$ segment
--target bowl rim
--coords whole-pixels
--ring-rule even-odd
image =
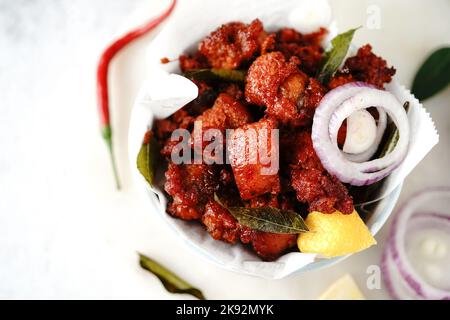
[[[145,88],[145,82],[141,87],[140,91],[136,98],[132,111],[130,122],[128,140],[128,146],[129,158],[134,181],[140,181],[136,183],[141,191],[145,190],[147,199],[151,200],[153,208],[157,210],[159,216],[174,232],[179,240],[191,250],[196,252],[199,256],[212,263],[224,269],[242,274],[247,274],[253,276],[267,278],[263,276],[251,273],[241,268],[228,266],[218,259],[205,248],[189,239],[175,223],[170,223],[170,220],[163,217],[168,214],[158,198],[158,194],[154,192],[141,176],[135,166],[138,150],[132,146],[136,143],[136,136],[132,137],[138,130],[132,126],[133,122],[133,114],[136,113],[136,107],[143,99]],[[377,211],[377,219],[370,225],[370,231],[374,236],[386,222],[398,200],[402,185],[402,183],[379,201],[388,201],[379,213]],[[324,268],[335,264],[347,258],[352,254],[328,259],[322,259],[316,260],[282,277],[282,279],[291,275]],[[332,34],[337,34],[337,28],[334,18],[328,26]],[[150,128],[155,116],[152,111],[146,110],[149,120],[147,126]],[[353,43],[351,50],[355,51],[356,47]]]

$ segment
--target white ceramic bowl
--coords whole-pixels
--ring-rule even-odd
[[[155,116],[161,116],[171,110],[166,107],[155,107],[151,100],[149,90],[155,91],[155,85],[158,86],[158,79],[153,79],[150,84],[144,84],[142,89],[136,100],[132,113],[129,132],[129,155],[133,173],[136,179],[148,197],[149,203],[159,214],[164,221],[171,226],[175,233],[191,248],[209,261],[229,270],[269,278],[281,278],[294,273],[319,269],[336,263],[343,260],[346,256],[330,259],[316,259],[315,255],[294,253],[288,253],[274,262],[263,262],[254,254],[240,245],[233,246],[219,241],[213,240],[200,224],[193,224],[179,219],[175,219],[165,212],[167,199],[162,187],[152,190],[141,176],[136,167],[136,159],[145,131],[150,128]],[[154,67],[153,71],[159,68],[169,72],[177,72],[175,64],[155,67],[161,57],[173,57],[188,49],[202,37],[223,22],[241,19],[228,11],[228,15],[234,18],[226,18],[226,6],[212,14],[205,14],[205,28],[202,27],[202,23],[196,23],[195,28],[190,30],[196,40],[181,38],[177,31],[190,25],[184,20],[185,26],[169,24],[154,41],[150,46],[149,53],[150,65]],[[401,184],[393,191],[380,201],[371,216],[367,218],[366,224],[374,235],[379,231],[388,218],[398,199],[401,189]],[[264,1],[252,1],[253,13],[246,12],[241,20],[248,21],[247,15],[258,16],[258,6]],[[283,1],[278,15],[289,9],[289,4],[294,5],[305,1]],[[235,5],[240,4],[239,0],[228,0],[227,5],[231,6],[231,2]],[[277,4],[281,3],[274,0],[265,0],[266,3]],[[174,37],[178,37],[174,43],[168,40]],[[267,11],[266,6],[259,9]],[[220,2],[214,2],[215,7]],[[274,19],[269,14],[268,19]],[[186,12],[182,16],[187,17]],[[216,20],[213,14],[217,15]]]

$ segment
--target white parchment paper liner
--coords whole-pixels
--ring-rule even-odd
[[[179,73],[178,63],[160,64],[161,57],[176,58],[182,53],[194,49],[199,40],[223,23],[234,21],[249,22],[255,18],[262,20],[267,31],[275,30],[281,27],[292,27],[305,32],[316,31],[320,25],[326,27],[331,31],[327,41],[336,34],[335,24],[331,22],[331,11],[327,0],[293,0],[289,1],[269,0],[258,1],[224,0],[205,1],[195,0],[181,0],[164,28],[148,48],[149,77],[138,95],[131,117],[129,136],[129,155],[133,173],[153,203],[159,214],[175,231],[183,241],[209,260],[226,269],[261,277],[273,279],[279,279],[295,272],[309,270],[331,264],[346,257],[325,260],[311,254],[297,252],[286,254],[273,262],[262,262],[254,253],[240,245],[231,245],[213,239],[200,224],[195,224],[173,218],[166,213],[167,200],[161,185],[157,188],[151,189],[136,169],[136,159],[145,131],[151,127],[154,118],[165,118],[190,100],[198,94],[188,83],[184,83],[178,79],[171,84],[168,79],[169,73]],[[386,87],[401,102],[410,101],[410,109],[408,113],[411,130],[411,137],[409,153],[403,163],[386,180],[383,186],[382,199],[366,222],[372,233],[376,234],[390,214],[398,198],[403,180],[425,156],[438,141],[438,135],[433,122],[428,113],[414,96],[402,86],[394,81]],[[171,85],[171,90],[167,90],[167,85]],[[166,96],[160,92],[167,92]]]

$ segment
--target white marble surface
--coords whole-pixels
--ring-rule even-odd
[[[141,251],[159,260],[202,289],[208,298],[291,299],[315,298],[333,280],[347,272],[352,274],[368,298],[387,298],[385,290],[369,290],[365,287],[367,266],[378,264],[388,225],[377,236],[379,245],[330,268],[275,281],[263,280],[224,271],[200,259],[183,245],[148,207],[146,202],[132,184],[126,152],[126,141],[129,110],[143,76],[145,48],[151,36],[138,41],[118,56],[113,65],[111,77],[113,108],[118,160],[124,187],[120,193],[114,190],[108,157],[98,131],[95,94],[95,66],[100,50],[130,22],[128,17],[136,10],[151,15],[165,6],[167,0],[64,0],[16,1],[0,0],[0,243],[0,298],[110,298],[175,299],[189,297],[168,294],[154,277],[138,268],[136,251]],[[368,5],[377,4],[381,10],[381,30],[359,30],[355,41],[360,44],[368,42],[396,68],[399,81],[409,85],[419,64],[432,49],[450,43],[450,3],[446,0],[423,1],[351,0],[331,0],[335,16],[341,30],[366,23]],[[406,180],[401,199],[424,186],[449,183],[450,93],[448,89],[438,96],[427,101],[425,105],[433,117],[442,141]]]

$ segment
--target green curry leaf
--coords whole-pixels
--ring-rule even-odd
[[[203,293],[198,289],[194,287],[171,271],[154,260],[144,255],[139,254],[139,262],[141,267],[146,270],[154,274],[161,282],[167,291],[171,293],[182,293],[189,294],[201,300],[205,300]]]
[[[318,76],[318,80],[322,83],[327,83],[334,74],[339,68],[347,55],[348,50],[352,41],[354,34],[358,28],[356,28],[340,34],[331,40],[332,48],[325,53],[321,69]]]
[[[156,142],[154,138],[150,138],[149,140],[143,143],[137,157],[137,167],[140,172],[147,182],[152,186],[154,181],[155,171],[158,153]]]
[[[450,82],[450,47],[446,47],[437,50],[430,55],[419,69],[413,82],[412,89],[412,93],[420,100],[424,100],[434,95],[446,87],[447,87]]]
[[[227,209],[230,213],[239,223],[252,229],[271,233],[290,234],[296,234],[309,231],[304,221],[300,215],[293,211],[289,210],[283,210],[272,207],[249,208],[241,207],[226,207],[215,194],[215,200],[222,206]]]

